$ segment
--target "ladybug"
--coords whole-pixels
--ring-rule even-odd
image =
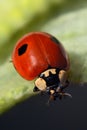
[[[48,93],[50,96],[49,100],[55,100],[57,96],[58,97],[61,99],[62,97],[67,95],[70,96],[72,96],[68,93],[65,93],[64,90],[69,84],[69,82],[67,78],[68,75],[67,74],[70,66],[69,63],[69,59],[67,54],[64,48],[60,42],[53,36],[47,33],[43,32],[31,32],[20,39],[17,43],[13,51],[12,57],[12,61],[14,66],[20,75],[27,80],[32,80],[36,78],[37,78],[35,82],[35,86],[33,90],[35,92],[39,91]]]

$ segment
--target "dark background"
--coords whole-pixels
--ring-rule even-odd
[[[56,101],[52,102],[51,102],[49,106],[46,105],[47,99],[48,101],[48,96],[44,96],[39,95],[31,98],[19,104],[18,104],[7,112],[3,114],[0,118],[0,130],[36,130],[34,129],[41,130],[87,130],[87,84],[78,84],[80,85],[71,84],[67,91],[72,94],[72,98],[70,98],[68,97],[62,100],[57,99]]]

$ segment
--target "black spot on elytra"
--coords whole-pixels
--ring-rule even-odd
[[[51,40],[56,43],[59,44],[61,43],[53,36],[51,36]]]
[[[27,44],[23,44],[18,50],[18,54],[19,56],[23,55],[26,51],[28,46]]]

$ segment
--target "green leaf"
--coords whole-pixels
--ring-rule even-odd
[[[17,103],[26,99],[34,95],[36,95],[32,92],[34,84],[34,81],[30,82],[23,79],[16,71],[13,66],[9,61],[11,60],[11,54],[15,44],[17,40],[25,34],[30,32],[33,31],[44,31],[50,33],[59,39],[62,43],[67,51],[68,55],[69,53],[71,67],[70,70],[70,81],[75,82],[81,83],[82,82],[87,82],[86,75],[87,77],[87,42],[87,1],[85,0],[47,0],[33,0],[31,1],[27,0],[23,1],[19,0],[19,1],[15,0],[11,1],[12,0],[2,0],[4,1],[0,1],[0,12],[4,12],[0,14],[1,19],[0,20],[0,113],[1,113],[7,110],[13,106]]]

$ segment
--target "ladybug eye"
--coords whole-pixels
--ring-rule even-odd
[[[56,38],[52,36],[51,39],[52,41],[58,44],[60,43]]]
[[[26,44],[22,45],[18,50],[18,55],[20,56],[26,52],[28,45]]]

